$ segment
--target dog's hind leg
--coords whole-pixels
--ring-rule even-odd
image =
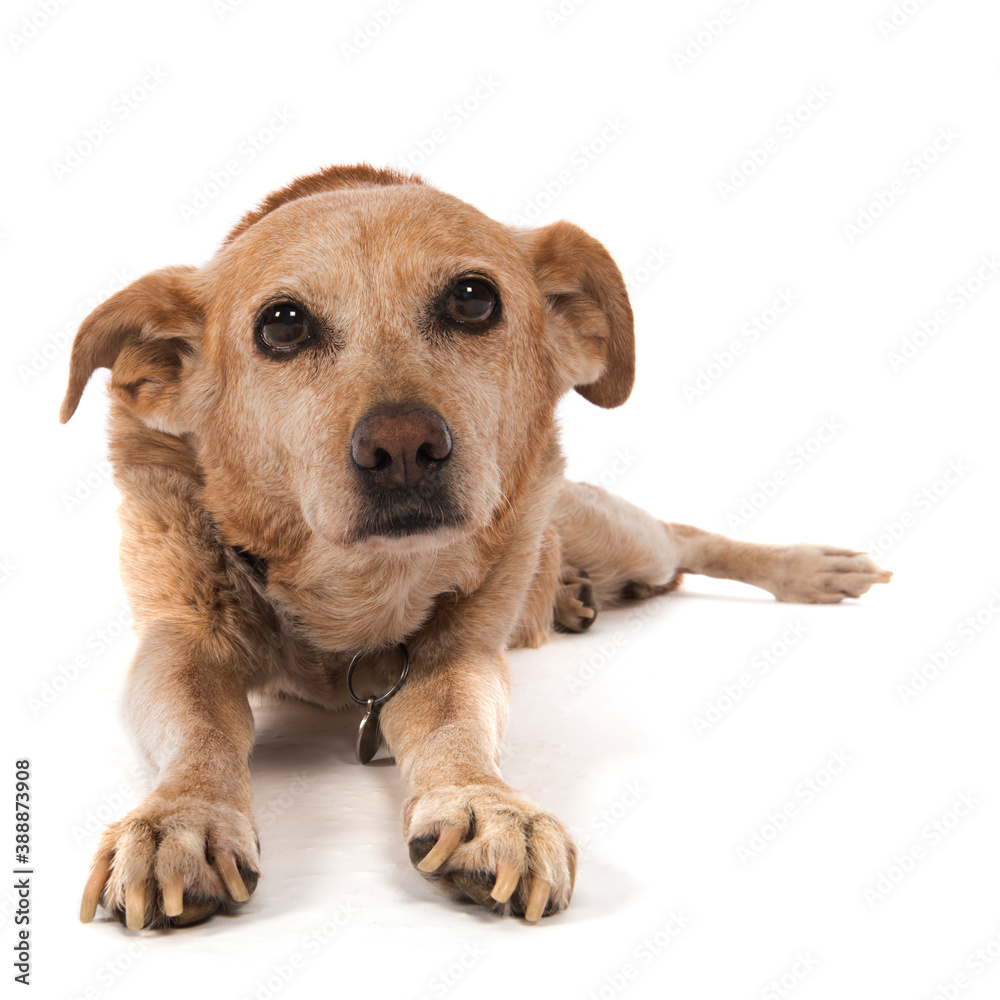
[[[860,597],[875,583],[888,582],[892,574],[877,567],[868,555],[848,549],[813,545],[767,545],[738,541],[685,525],[664,523],[635,506],[593,485],[565,482],[557,498],[552,518],[560,539],[563,577],[588,573],[598,606],[612,605],[630,599],[664,593],[676,587],[685,573],[737,580],[763,588],[782,601],[810,603],[836,603],[846,597]]]
[[[589,577],[595,603],[599,607],[613,605],[625,600],[665,593],[679,585],[681,552],[664,525],[645,511],[597,486],[568,482],[563,483],[553,508],[552,522],[559,536],[562,555],[561,579]]]

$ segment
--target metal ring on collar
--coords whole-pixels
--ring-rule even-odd
[[[361,698],[355,693],[352,682],[352,678],[356,667],[365,654],[364,650],[358,652],[353,658],[348,668],[346,679],[347,691],[353,701],[360,705],[377,707],[383,704],[396,694],[404,682],[408,674],[409,664],[409,657],[407,647],[402,642],[397,645],[401,659],[401,670],[399,678],[388,692],[377,698]]]

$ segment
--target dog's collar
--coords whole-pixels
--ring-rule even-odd
[[[347,692],[354,701],[366,709],[359,728],[355,749],[358,761],[366,765],[374,758],[383,740],[379,718],[381,706],[396,694],[406,679],[408,672],[409,659],[407,647],[401,642],[397,647],[401,660],[400,673],[392,688],[382,695],[363,698],[356,693],[352,681],[355,670],[365,655],[365,650],[358,651],[352,659],[346,675]],[[249,569],[256,583],[266,587],[269,567],[266,559],[238,546],[230,546],[234,552]]]

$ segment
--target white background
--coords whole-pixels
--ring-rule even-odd
[[[1000,625],[996,452],[998,180],[996,5],[983,0],[882,0],[641,3],[555,0],[477,6],[456,0],[398,1],[380,26],[367,2],[68,2],[47,17],[44,2],[7,4],[3,17],[4,180],[0,249],[4,288],[4,531],[0,550],[7,667],[5,763],[31,758],[33,803],[32,977],[37,996],[56,997],[219,995],[236,998],[332,995],[755,998],[986,998],[1000,990],[1000,861],[996,660]],[[860,601],[832,607],[792,607],[742,585],[690,578],[683,592],[648,609],[604,614],[590,633],[510,656],[515,685],[507,776],[568,823],[585,847],[572,908],[536,927],[437,900],[411,869],[402,844],[397,773],[352,763],[353,718],[295,706],[261,711],[254,769],[265,875],[241,915],[162,935],[75,919],[99,825],[137,803],[145,786],[117,709],[133,640],[125,631],[116,561],[115,492],[102,465],[107,402],[98,377],[69,426],[56,423],[73,329],[98,297],[157,266],[206,261],[237,218],[269,191],[331,162],[418,166],[429,181],[505,221],[572,219],[605,243],[630,279],[637,321],[638,383],[626,408],[602,412],[575,396],[563,405],[565,443],[573,476],[601,482],[664,517],[758,541],[823,541],[877,551],[896,579]],[[906,705],[898,689],[951,642],[945,667]],[[741,331],[783,291],[795,303],[754,342]],[[0,889],[4,976],[12,976],[13,893]],[[793,625],[803,636],[763,675],[756,654],[780,645]],[[739,856],[757,831],[771,838],[755,857]],[[895,371],[890,358],[908,338],[918,348]],[[744,351],[723,371],[719,360],[735,341]],[[707,390],[685,398],[701,369]],[[768,816],[793,813],[777,835]],[[711,703],[719,721],[698,733]],[[939,333],[920,332],[939,309]]]

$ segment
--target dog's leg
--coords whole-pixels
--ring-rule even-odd
[[[193,641],[189,629],[160,625],[146,630],[130,675],[125,701],[126,719],[155,778],[155,788],[139,806],[105,831],[99,844],[81,906],[81,920],[92,919],[98,902],[130,928],[187,924],[249,897],[259,876],[259,848],[252,814],[248,758],[253,742],[253,720],[239,666],[217,648]]]
[[[680,581],[680,553],[675,542],[661,523],[643,510],[597,486],[565,481],[562,485],[552,510],[552,521],[560,537],[563,559],[562,578],[581,576],[585,572],[589,577],[597,606],[611,606],[626,599],[664,593],[676,587]]]
[[[476,591],[442,607],[427,628],[410,642],[410,677],[381,713],[382,728],[400,771],[408,796],[404,811],[404,832],[412,862],[425,877],[451,893],[467,897],[501,913],[515,913],[531,921],[567,907],[572,893],[576,866],[576,849],[563,824],[503,781],[500,770],[500,746],[508,715],[509,679],[503,648],[514,621],[540,567],[549,582],[558,581],[557,566],[546,564],[540,541],[544,526],[528,527],[525,518],[486,580]]]
[[[781,601],[805,603],[837,603],[846,597],[859,598],[875,584],[889,582],[893,573],[879,568],[866,553],[825,545],[770,545],[742,542],[686,525],[665,523],[664,527],[679,549],[680,571],[749,583],[768,591]]]
[[[268,642],[277,627],[241,558],[218,542],[214,526],[198,503],[198,484],[180,444],[160,438],[141,448],[146,461],[120,472],[123,572],[140,639],[125,695],[125,716],[152,773],[154,790],[137,808],[106,830],[99,843],[81,905],[81,920],[93,919],[98,902],[132,928],[188,923],[246,898],[254,887],[259,869],[257,836],[252,816],[248,759],[253,743],[253,719],[246,692],[264,680],[274,651]],[[130,442],[119,439],[113,445],[121,452]]]
[[[562,543],[564,574],[587,571],[600,606],[665,592],[678,584],[680,574],[689,573],[737,580],[763,588],[784,602],[835,603],[847,597],[860,597],[876,583],[888,582],[892,574],[879,568],[867,554],[837,547],[805,545],[766,545],[738,541],[685,525],[664,523],[624,500],[595,486],[565,482],[552,515]]]
[[[507,717],[509,680],[503,652],[463,647],[459,636],[441,636],[420,646],[411,660],[411,677],[382,712],[382,726],[409,794],[404,809],[404,831],[412,864],[433,883],[455,895],[465,896],[500,913],[513,913],[534,921],[568,906],[575,878],[576,849],[562,823],[503,782],[499,765],[499,748]]]

